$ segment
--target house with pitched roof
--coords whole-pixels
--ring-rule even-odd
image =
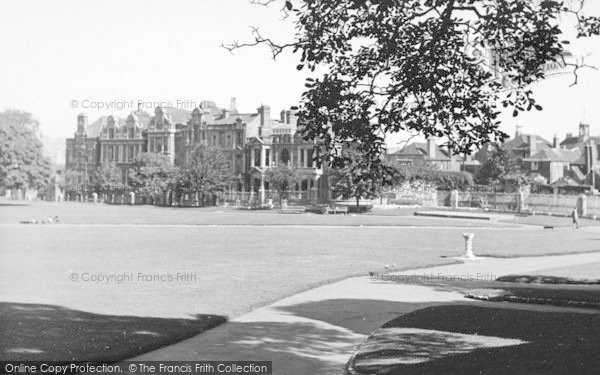
[[[460,171],[461,163],[458,157],[454,156],[450,151],[439,146],[431,138],[425,142],[414,142],[407,145],[401,149],[383,156],[387,162],[401,166],[427,166],[446,171]]]
[[[522,171],[528,174],[538,174],[546,178],[550,185],[566,176],[571,176],[570,172],[574,162],[575,163],[580,159],[581,155],[577,149],[545,148],[528,157],[522,159]]]

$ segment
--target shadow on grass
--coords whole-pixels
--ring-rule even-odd
[[[486,302],[471,303],[467,302],[410,303],[370,300],[339,299],[312,302],[284,307],[285,311],[294,315],[324,321],[336,326],[367,335],[375,330],[379,340],[377,345],[361,344],[365,356],[352,359],[354,363],[364,365],[375,359],[387,361],[388,365],[377,367],[364,366],[359,374],[423,374],[454,373],[459,374],[584,373],[600,373],[600,314],[581,310],[518,304]],[[396,315],[379,329],[374,324],[387,316]]]
[[[226,318],[214,315],[196,315],[195,319],[176,319],[124,316],[103,315],[74,310],[59,306],[51,305],[0,302],[0,359],[18,361],[22,360],[33,361],[37,360],[50,361],[105,361],[110,362],[122,360],[183,340],[224,323]]]
[[[449,305],[425,308],[399,317],[385,324],[382,329],[397,333],[395,346],[399,351],[396,357],[402,362],[387,366],[385,374],[427,374],[446,373],[469,374],[582,373],[598,373],[600,369],[600,339],[600,314],[534,311],[523,309],[501,308],[462,305]],[[503,342],[497,339],[517,339],[523,343]],[[387,357],[391,353],[379,353]],[[360,362],[360,358],[354,358],[354,362]],[[372,351],[369,356],[375,355]]]

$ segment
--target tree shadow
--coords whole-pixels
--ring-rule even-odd
[[[303,374],[339,374],[343,372],[344,365],[356,347],[366,336],[350,331],[307,320],[292,321],[232,321],[203,334],[169,347],[137,357],[133,360],[159,360],[186,361],[198,359],[209,360],[258,361],[272,361],[274,374],[282,375]]]
[[[358,373],[396,374],[449,373],[469,374],[474,373],[598,373],[600,369],[600,314],[581,310],[519,304],[488,302],[407,303],[371,300],[347,300],[341,299],[310,302],[281,308],[287,313],[311,319],[317,319],[348,330],[368,334],[374,331],[370,339],[362,342],[351,364]],[[381,327],[373,327],[376,322],[392,314],[397,315]],[[364,314],[365,320],[355,319]]]
[[[212,315],[197,315],[190,319],[174,319],[128,316],[103,315],[69,309],[64,307],[53,305],[0,302],[0,359],[16,361],[26,360],[31,361],[103,361],[112,362],[126,359],[188,338],[226,322],[226,317]]]

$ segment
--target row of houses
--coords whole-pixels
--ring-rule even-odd
[[[205,144],[219,148],[231,161],[232,173],[237,177],[229,190],[234,191],[262,193],[269,188],[264,176],[267,169],[278,163],[291,163],[298,166],[302,178],[296,189],[322,201],[330,198],[329,180],[313,161],[315,142],[304,140],[294,111],[281,111],[278,119],[272,119],[270,107],[262,104],[254,113],[239,113],[234,98],[228,108],[218,108],[214,102],[204,101],[194,111],[157,107],[152,114],[140,110],[132,112],[125,118],[109,115],[88,123],[87,115],[81,113],[77,118],[77,129],[73,137],[66,140],[65,170],[75,174],[80,185],[94,186],[94,171],[103,163],[115,163],[122,171],[122,183],[128,184],[128,171],[139,152],[156,152],[166,155],[174,165],[185,165],[196,145]],[[589,124],[580,123],[578,135],[569,134],[561,141],[555,136],[551,142],[537,135],[518,132],[502,146],[521,166],[524,173],[542,175],[551,186],[566,186],[585,189],[600,186],[600,173],[598,167],[600,152],[600,137],[591,137]],[[385,156],[386,160],[399,165],[432,166],[445,171],[466,171],[476,175],[496,146],[490,143],[473,155],[465,157],[453,155],[448,148],[431,139],[424,142],[415,142]]]
[[[590,136],[590,124],[580,122],[578,135],[567,133],[565,137],[561,142],[556,135],[551,142],[537,135],[521,133],[518,129],[514,136],[504,142],[502,146],[515,161],[521,166],[521,170],[527,174],[536,174],[545,178],[550,186],[557,187],[569,187],[585,189],[600,187],[600,137]],[[454,155],[446,148],[437,144],[432,139],[425,142],[415,142],[385,156],[388,161],[401,165],[408,165],[419,166],[428,165],[445,171],[466,171],[475,175],[491,154],[497,145],[488,144],[472,156],[460,156]]]

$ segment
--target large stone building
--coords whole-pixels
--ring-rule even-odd
[[[270,106],[261,105],[255,113],[237,113],[234,98],[229,109],[219,108],[212,102],[205,101],[191,112],[174,108],[156,108],[153,115],[137,110],[124,119],[113,116],[103,116],[90,125],[85,114],[80,114],[77,119],[77,130],[73,137],[66,140],[66,171],[76,175],[80,184],[94,186],[94,171],[103,163],[115,163],[122,171],[122,183],[128,184],[128,170],[140,152],[154,152],[167,155],[174,165],[185,165],[194,148],[201,144],[217,147],[231,160],[231,171],[236,178],[231,187],[232,191],[256,192],[264,200],[264,191],[269,188],[264,176],[267,169],[278,163],[290,163],[297,166],[301,179],[295,188],[310,198],[323,200],[328,198],[327,180],[321,179],[322,171],[314,162],[315,143],[304,140],[298,130],[297,115],[292,111],[281,111],[279,120],[272,120]]]

